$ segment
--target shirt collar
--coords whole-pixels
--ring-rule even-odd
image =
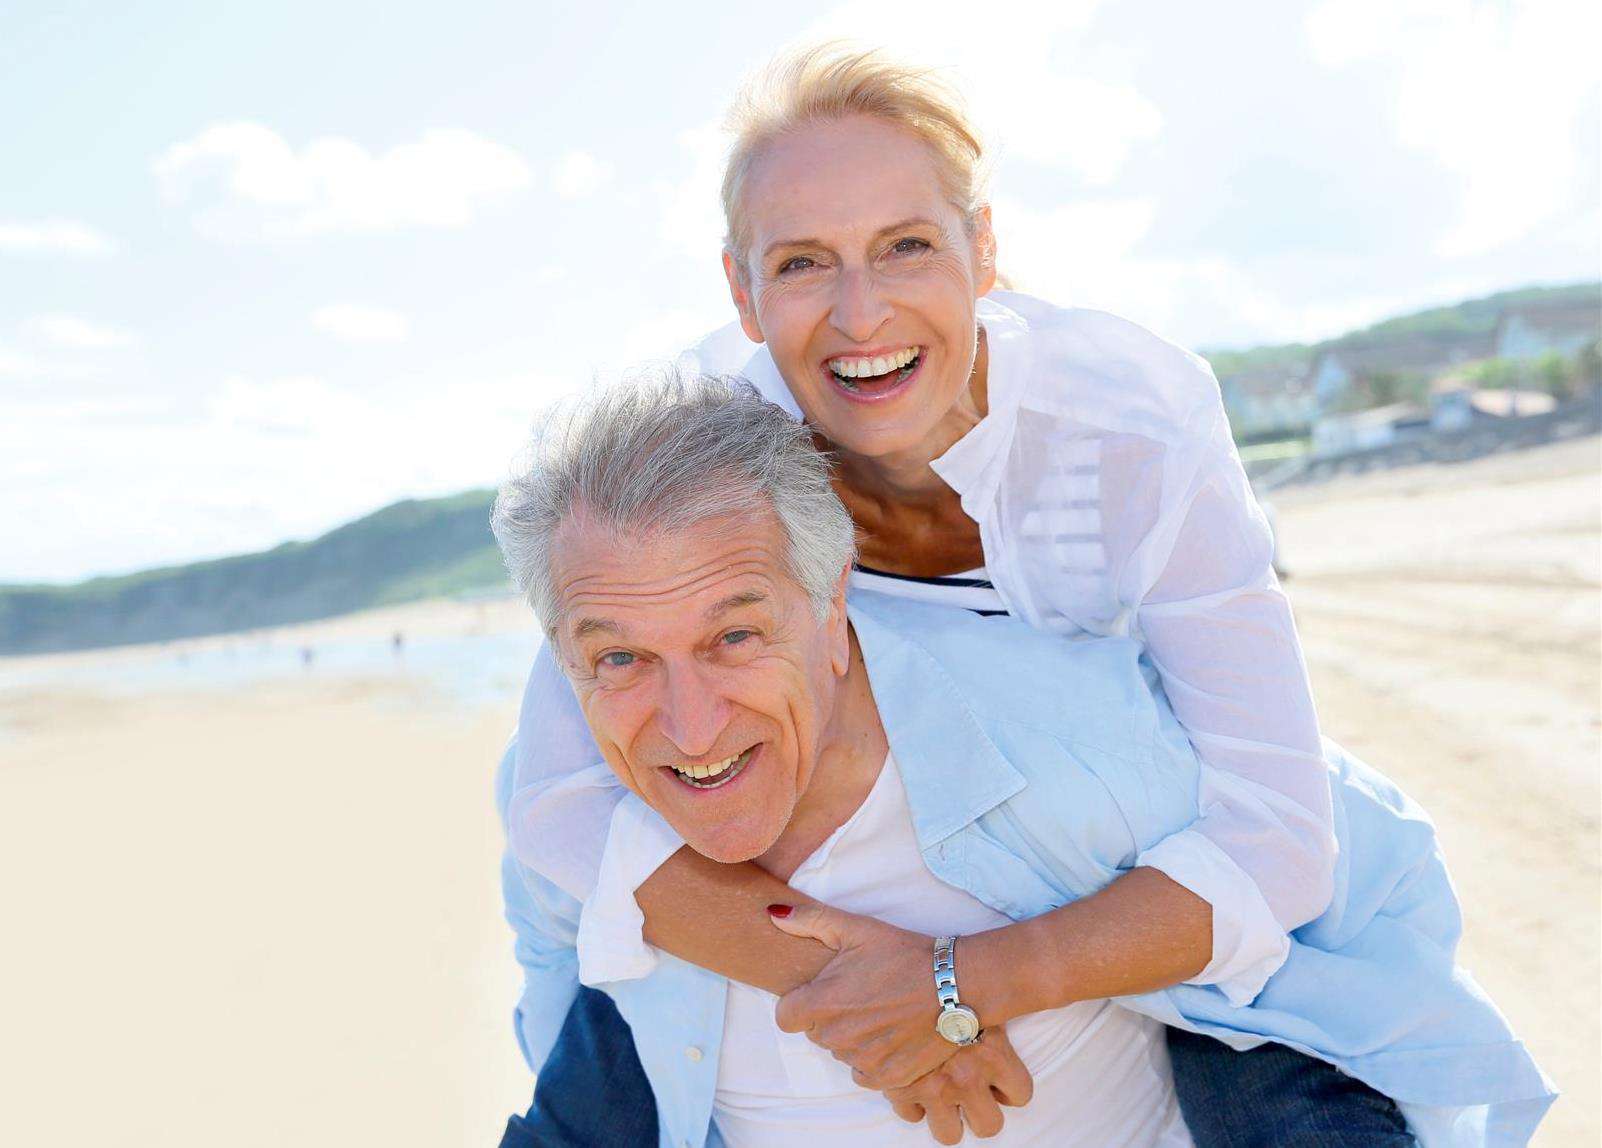
[[[1026,320],[989,295],[978,300],[976,311],[986,336],[988,355],[986,415],[977,425],[930,464],[934,472],[960,495],[965,514],[979,522],[996,494],[1016,422],[1017,411],[1029,371]]]
[[[861,649],[879,715],[904,784],[920,849],[929,849],[1021,791],[1028,783],[983,731],[966,700],[941,664],[924,648],[904,633],[887,617],[895,604],[879,594],[853,594],[847,610]]]

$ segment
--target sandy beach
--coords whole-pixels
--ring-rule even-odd
[[[509,1111],[526,1104],[530,1084],[508,1024],[518,978],[500,911],[491,774],[515,719],[518,672],[532,644],[532,624],[516,602],[423,603],[279,632],[155,648],[0,661],[0,852],[7,938],[0,989],[1,1144],[66,1148],[95,1140],[161,1148],[375,1145],[402,1148],[493,1146]],[[1599,1141],[1599,762],[1602,758],[1602,486],[1595,438],[1451,467],[1415,468],[1283,491],[1275,496],[1285,560],[1326,732],[1391,775],[1435,815],[1465,907],[1464,959],[1564,1091],[1537,1143],[1588,1148]]]

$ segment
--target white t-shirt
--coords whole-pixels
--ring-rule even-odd
[[[1105,1001],[1089,1001],[1016,1019],[1007,1025],[1007,1034],[1036,1082],[1032,1101],[1024,1108],[1004,1108],[1005,1127],[990,1143],[1005,1148],[1175,1148],[1192,1144],[1177,1106],[1162,1025]],[[934,1143],[925,1125],[902,1122],[882,1095],[854,1085],[849,1068],[802,1035],[782,1032],[774,1022],[775,996],[758,989],[730,982],[714,1104],[714,1122],[729,1148],[819,1148],[820,1144],[923,1148]],[[938,881],[922,862],[902,781],[892,756],[862,806],[798,868],[789,884],[825,903],[930,935],[975,933],[1010,923],[1006,917],[965,892]],[[962,943],[956,947],[960,988]]]

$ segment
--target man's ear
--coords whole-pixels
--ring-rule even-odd
[[[829,636],[832,669],[842,678],[850,669],[850,645],[848,616],[846,606],[846,593],[851,568],[849,562],[842,570],[831,597],[829,624],[830,629]]]
[[[738,311],[742,328],[747,337],[754,342],[761,343],[765,341],[757,321],[755,309],[750,290],[750,283],[744,266],[726,247],[722,255],[722,263],[732,300]]]
[[[997,284],[996,242],[992,226],[992,214],[990,205],[986,204],[975,214],[973,242],[975,282],[975,297],[987,295]]]

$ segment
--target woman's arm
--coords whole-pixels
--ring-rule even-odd
[[[1128,495],[1108,494],[1106,528],[1112,566],[1120,570],[1118,589],[1173,709],[1201,760],[1198,821],[1141,853],[1136,864],[1160,869],[1215,907],[1215,953],[1197,981],[1216,985],[1237,1005],[1251,1001],[1288,952],[1288,933],[1323,912],[1332,893],[1335,849],[1329,783],[1308,676],[1288,603],[1272,571],[1273,537],[1244,476],[1214,389],[1209,405],[1197,413],[1195,434],[1163,452],[1160,482],[1153,481],[1142,451],[1111,446],[1103,456],[1102,485],[1110,493],[1157,485],[1161,502],[1149,518]]]
[[[833,909],[799,894],[754,864],[722,865],[683,847],[637,889],[647,941],[685,960],[784,997],[778,1014],[781,1028],[806,1033],[858,1071],[858,1083],[878,1089],[901,1088],[943,1064],[957,1048],[936,1034],[931,938]],[[1209,905],[1155,869],[1134,869],[1094,895],[1025,922],[961,939],[957,957],[960,992],[987,1025],[1082,1000],[1141,993],[1183,982],[1201,970],[1211,955],[1211,913]],[[767,907],[774,903],[795,907],[791,915],[770,920]]]

